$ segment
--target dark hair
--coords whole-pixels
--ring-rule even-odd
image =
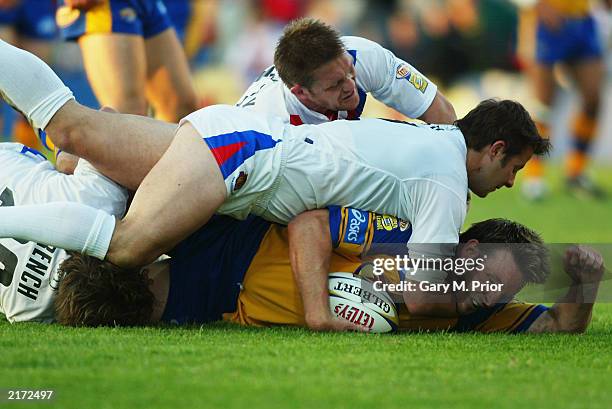
[[[72,326],[129,326],[149,324],[155,298],[149,288],[149,278],[140,270],[133,270],[123,269],[109,262],[86,256],[73,252],[69,252],[70,257],[61,264],[59,268],[60,284],[57,290],[55,301],[56,319],[60,324]]]
[[[550,272],[549,251],[544,244],[539,234],[523,225],[506,219],[495,218],[475,223],[468,229],[460,234],[459,239],[460,243],[465,243],[470,240],[475,239],[486,245],[491,244],[506,244],[509,246],[492,246],[496,249],[506,249],[510,251],[521,270],[523,274],[525,281],[529,283],[544,283]]]
[[[307,88],[312,86],[314,79],[313,74],[316,69],[344,54],[345,48],[340,38],[340,34],[330,26],[318,20],[309,18],[302,18],[293,21],[286,26],[277,44],[274,55],[274,64],[283,82],[290,87],[297,84]]]
[[[500,140],[504,141],[506,144],[504,161],[523,152],[527,148],[532,148],[535,155],[544,155],[549,152],[551,145],[549,141],[541,137],[534,122],[525,108],[518,102],[507,100],[488,99],[481,102],[464,117],[455,121],[455,125],[460,129],[465,138],[467,147],[477,151]]]

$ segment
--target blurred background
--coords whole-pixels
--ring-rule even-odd
[[[454,105],[459,117],[483,99],[489,97],[511,98],[520,101],[532,112],[539,110],[527,73],[532,59],[534,44],[533,30],[527,23],[534,1],[527,0],[191,0],[188,15],[171,16],[184,25],[184,46],[189,59],[201,106],[218,103],[234,104],[246,88],[272,61],[275,44],[287,21],[303,16],[316,17],[338,28],[342,34],[362,36],[378,42],[417,68],[436,83]],[[55,38],[45,41],[28,38],[26,29],[0,21],[0,37],[32,51],[44,59],[56,70],[82,103],[94,107],[98,106],[84,74],[78,45]],[[612,57],[611,47],[612,17],[602,2],[593,1],[592,9],[606,53],[606,78],[601,93],[603,106],[592,152],[596,163],[605,167],[612,159],[612,103],[611,99]],[[562,87],[555,100],[551,132],[555,148],[552,157],[559,158],[568,150],[571,113],[581,103],[569,81],[560,70],[556,74]],[[0,112],[0,129],[6,141],[16,135],[15,122],[16,114],[5,105]],[[364,115],[402,118],[399,114],[369,98]],[[32,23],[49,32],[57,31],[53,11],[46,17],[42,14]],[[21,0],[0,0],[0,10]],[[48,7],[54,0],[35,0],[39,7]],[[180,0],[162,0],[168,4]]]

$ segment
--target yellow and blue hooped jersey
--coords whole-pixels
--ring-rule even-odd
[[[170,271],[170,289],[163,321],[181,324],[210,322],[223,318],[240,324],[265,326],[276,325],[305,325],[301,298],[291,270],[287,232],[286,227],[268,222],[253,215],[242,221],[223,216],[215,216],[202,228],[180,244],[171,252]],[[404,250],[411,231],[410,225],[393,217],[347,208],[329,207],[330,231],[334,248],[330,267],[332,271],[356,271],[361,265],[360,256],[371,254],[375,246],[402,243]],[[497,331],[522,332],[547,308],[536,304],[505,303],[461,318],[437,319],[409,316],[404,306],[400,306],[400,329],[419,329],[466,331]]]

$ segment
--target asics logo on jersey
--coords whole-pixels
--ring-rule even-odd
[[[366,223],[367,219],[366,215],[362,212],[355,209],[351,209],[351,215],[348,228],[347,241],[357,243],[359,239],[361,227],[362,224]]]

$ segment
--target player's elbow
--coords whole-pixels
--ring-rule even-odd
[[[418,119],[420,119],[428,123],[445,124],[451,124],[455,122],[457,118],[453,105],[445,98],[443,94],[438,91],[432,103],[425,113]]]

